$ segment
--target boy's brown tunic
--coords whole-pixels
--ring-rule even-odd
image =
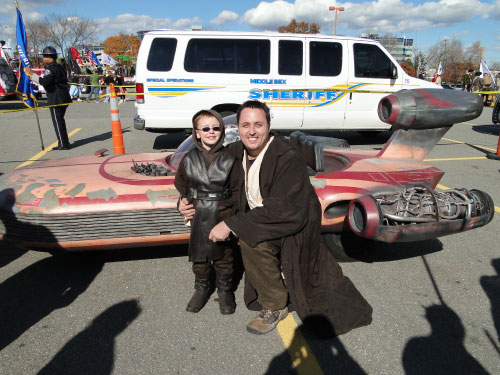
[[[314,326],[319,321],[323,330],[329,329],[324,323],[329,321],[331,328],[330,335],[338,335],[357,327],[370,324],[372,309],[348,278],[344,276],[340,267],[326,247],[320,243],[321,229],[321,209],[319,201],[310,182],[304,158],[282,137],[275,135],[265,155],[260,170],[260,188],[264,206],[248,210],[246,203],[243,174],[240,175],[240,192],[239,213],[224,220],[231,230],[240,238],[252,247],[263,241],[281,239],[281,264],[291,304],[302,320]],[[235,163],[241,165],[243,156],[243,144],[239,142],[228,146],[237,159]],[[245,290],[245,302],[249,307],[256,299],[256,293],[250,290]]]

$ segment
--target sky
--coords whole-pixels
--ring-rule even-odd
[[[101,41],[111,35],[135,33],[140,30],[157,28],[186,29],[195,25],[213,30],[232,31],[250,31],[277,30],[278,26],[287,25],[294,17],[297,21],[314,22],[320,25],[321,34],[333,34],[335,12],[329,11],[329,6],[344,7],[344,11],[338,12],[337,35],[357,36],[363,33],[378,33],[382,35],[389,32],[395,35],[413,39],[415,48],[425,53],[427,49],[445,38],[458,38],[466,47],[479,40],[485,49],[485,59],[488,64],[500,63],[500,0],[377,0],[369,1],[357,0],[346,2],[331,0],[278,0],[274,1],[200,0],[83,0],[18,0],[25,21],[43,19],[46,15],[75,16],[95,20],[99,26],[99,37]],[[16,14],[13,0],[0,0],[0,38],[15,43],[15,30]]]

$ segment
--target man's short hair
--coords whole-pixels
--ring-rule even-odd
[[[246,108],[256,109],[260,109],[264,111],[266,119],[269,125],[271,124],[271,120],[269,107],[264,103],[256,100],[249,100],[240,105],[240,106],[237,111],[237,122],[239,125],[239,121],[242,110]]]

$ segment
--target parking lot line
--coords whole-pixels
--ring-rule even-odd
[[[16,169],[23,167],[32,163],[40,158],[57,146],[58,142],[56,141],[42,151],[35,155],[31,158],[26,161],[15,168]],[[76,128],[68,134],[68,138],[72,136],[82,129],[80,128]]]
[[[443,140],[460,144],[467,144],[467,142],[460,141],[447,138],[443,137],[444,138],[440,138]],[[470,146],[472,146],[483,149],[490,151],[495,152],[498,150],[494,149],[479,145],[475,145],[473,144]]]
[[[277,329],[280,335],[284,345],[288,351],[294,368],[299,375],[320,375],[324,374],[306,340],[302,334],[292,314],[290,314],[278,324]]]
[[[442,158],[428,159],[424,159],[424,161],[446,161],[463,160],[473,160],[484,159],[488,159],[485,157],[464,157],[462,158]]]
[[[436,187],[439,189],[443,190],[447,190],[452,189],[448,187],[440,184],[439,183]],[[496,206],[494,206],[496,212],[499,213],[500,213],[500,208]]]

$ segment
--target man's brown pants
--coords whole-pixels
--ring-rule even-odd
[[[274,311],[282,309],[287,305],[288,295],[281,273],[280,258],[281,244],[281,240],[277,240],[261,242],[255,247],[251,247],[242,240],[240,241],[241,252],[246,275],[258,294],[258,301],[263,309],[267,309]]]

